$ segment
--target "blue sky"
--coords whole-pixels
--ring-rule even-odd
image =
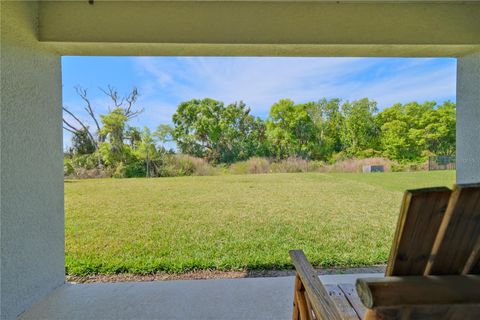
[[[102,113],[107,111],[110,101],[98,88],[105,88],[110,85],[116,88],[120,94],[128,93],[134,86],[138,88],[140,95],[137,105],[146,109],[144,113],[132,121],[131,125],[143,127],[147,126],[154,130],[159,123],[171,123],[171,117],[179,103],[194,98],[210,97],[229,103],[242,100],[250,106],[254,115],[265,118],[272,104],[282,98],[290,98],[297,102],[314,101],[323,97],[330,98],[338,97],[344,100],[351,100],[367,97],[377,101],[380,109],[387,107],[397,102],[417,101],[421,102],[434,100],[440,103],[446,100],[455,101],[456,65],[455,59],[442,58],[299,58],[245,57],[62,57],[63,103],[83,119],[88,120],[81,99],[76,95],[74,87],[78,85],[88,89],[89,96],[96,111]],[[69,145],[70,135],[64,134],[64,146]]]

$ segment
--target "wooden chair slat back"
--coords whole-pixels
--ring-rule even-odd
[[[386,276],[422,275],[429,260],[431,251],[446,210],[449,199],[451,194],[451,190],[445,187],[433,188],[411,190],[407,190],[404,194],[399,217],[392,247],[386,270]]]
[[[467,262],[463,271],[463,274],[480,274],[480,238],[479,238],[475,247]]]
[[[472,185],[456,185],[453,190],[443,219],[434,243],[429,261],[425,270],[424,275],[468,274],[474,274],[479,272],[480,248],[480,184]]]
[[[473,185],[455,185],[452,191],[447,188],[437,188],[410,190],[405,192],[393,244],[386,271],[386,276],[445,275],[480,274],[480,184]],[[363,319],[480,319],[480,304],[453,304],[438,306],[410,305],[399,307],[370,309]]]

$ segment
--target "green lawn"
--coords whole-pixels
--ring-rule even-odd
[[[66,233],[66,257],[67,273],[81,275],[99,273],[103,274],[120,272],[149,273],[157,271],[176,272],[198,269],[231,269],[290,268],[288,249],[303,249],[312,263],[323,267],[369,265],[386,262],[396,222],[403,189],[443,185],[450,186],[454,183],[455,171],[438,172],[357,174],[319,173],[245,175],[140,179],[125,179],[71,180],[65,182]]]

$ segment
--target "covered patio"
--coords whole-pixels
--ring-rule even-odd
[[[120,55],[153,56],[174,55],[257,56],[366,56],[389,57],[457,57],[457,183],[480,183],[480,3],[473,1],[225,1],[86,1],[1,1],[1,101],[0,118],[1,232],[0,319],[91,319],[150,319],[154,318],[245,319],[291,318],[294,277],[137,283],[71,285],[65,283],[62,127],[62,104],[61,55]],[[353,283],[358,275],[324,276],[324,283]]]
[[[201,280],[188,280],[112,283],[84,284],[67,284],[57,289],[44,300],[20,316],[20,319],[131,319],[266,319],[291,319],[292,313],[294,276],[285,277],[233,279]],[[319,276],[325,285],[346,285],[353,286],[358,277],[377,277],[383,275],[378,273],[362,273],[364,274],[332,275]]]

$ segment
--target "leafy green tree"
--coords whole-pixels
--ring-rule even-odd
[[[106,139],[106,141],[100,144],[100,150],[102,157],[108,165],[115,165],[120,162],[125,161],[129,153],[130,148],[124,144],[124,130],[128,119],[120,108],[116,108],[109,113],[110,114],[100,116],[102,124],[101,133]]]
[[[254,117],[250,115],[250,109],[242,102],[229,104],[223,111],[220,123],[221,137],[219,143],[222,162],[231,163],[236,161],[245,160],[253,156],[264,155],[266,151],[264,146],[266,141],[265,130],[265,126],[262,120]]]
[[[174,129],[171,125],[165,124],[161,124],[156,128],[158,129],[154,132],[154,136],[159,140],[159,142],[163,144],[174,141],[173,134]]]
[[[102,167],[102,156],[106,149],[110,149],[115,150],[115,145],[114,148],[103,146],[103,152],[99,152],[101,148],[101,144],[105,143],[106,137],[98,119],[99,117],[95,112],[94,108],[87,93],[87,89],[77,86],[75,89],[78,95],[85,104],[84,109],[89,118],[93,123],[96,131],[91,131],[89,125],[67,107],[65,106],[62,108],[64,113],[63,120],[63,129],[73,134],[72,139],[79,139],[76,143],[82,143],[87,147],[85,139],[89,139],[91,144],[95,145],[96,154],[98,158],[97,166]],[[115,113],[121,114],[127,119],[125,122],[141,114],[145,110],[134,108],[139,95],[138,90],[134,87],[130,93],[122,97],[120,97],[117,91],[112,87],[108,85],[108,89],[99,89],[110,98]]]
[[[135,149],[138,142],[142,140],[142,132],[136,127],[132,127],[128,126],[126,131],[124,135],[126,140],[127,140],[129,145],[134,149]]]
[[[421,159],[425,154],[452,155],[455,151],[455,104],[450,102],[446,102],[440,106],[436,106],[435,102],[428,102],[421,104],[415,102],[411,102],[404,105],[398,104],[386,109],[379,113],[376,120],[381,129],[381,142],[385,155],[391,159],[416,161]]]
[[[165,152],[163,146],[157,147],[156,135],[152,134],[148,127],[144,127],[143,131],[141,133],[141,138],[137,145],[137,149],[136,154],[138,159],[145,165],[144,168],[146,176],[155,176],[159,170],[159,166],[161,166]]]
[[[449,101],[447,101],[435,110],[428,110],[422,119],[422,126],[423,126],[426,148],[430,152],[436,155],[454,155],[456,148],[456,105]]]
[[[343,125],[343,116],[340,111],[340,99],[334,99],[328,100],[324,98],[316,102],[312,102],[305,104],[305,109],[316,129],[315,135],[314,146],[312,149],[311,158],[326,160],[330,158],[332,154],[342,150],[342,144],[339,133]]]
[[[145,126],[143,130],[140,134],[140,140],[138,141],[139,147],[138,146],[139,153],[143,156],[141,157],[146,157],[147,153],[150,154],[155,154],[157,147],[156,149],[156,144],[155,137],[151,132],[149,128]]]
[[[420,154],[418,146],[419,146],[418,138],[416,138],[417,132],[415,131],[416,125],[412,125],[418,120],[416,118],[412,119],[407,113],[405,105],[400,104],[396,104],[391,107],[385,109],[377,115],[376,122],[380,129],[380,142],[383,153],[388,158],[396,160],[415,160]]]
[[[250,110],[243,102],[232,104],[226,107],[222,102],[206,98],[202,100],[195,99],[181,103],[172,118],[174,126],[172,132],[166,127],[159,128],[157,134],[165,139],[170,133],[181,152],[195,156],[205,158],[209,161],[216,163],[224,162],[228,163],[253,156],[252,152],[256,150],[255,146],[262,138],[261,128],[259,120],[250,115]]]
[[[238,157],[238,160],[245,160],[250,158],[254,156],[262,157],[266,157],[270,156],[270,147],[268,143],[266,125],[264,121],[258,117],[247,116],[245,119],[246,124],[244,127],[245,129],[244,134],[245,140],[239,137],[240,141],[243,141],[243,148]]]
[[[267,136],[269,140],[273,155],[279,159],[291,156],[297,156],[306,158],[310,157],[315,146],[316,142],[316,132],[317,128],[311,118],[307,111],[311,105],[305,104],[295,105],[293,101],[288,99],[282,99],[271,106],[269,116],[266,122]]]
[[[340,134],[343,147],[347,154],[354,156],[359,155],[361,151],[371,149],[376,150],[378,146],[379,129],[375,120],[375,115],[378,110],[376,102],[367,98],[363,98],[352,102],[345,102],[342,106],[342,112],[344,117],[343,124]]]
[[[393,120],[384,124],[381,128],[382,133],[381,136],[381,144],[385,156],[391,159],[400,160],[411,160],[415,159],[418,155],[417,155],[415,147],[410,138],[408,125],[406,122],[399,120]]]
[[[82,128],[80,128],[80,129],[74,132],[72,136],[72,148],[74,153],[80,155],[93,154],[96,150],[96,146],[95,144],[90,137],[88,131]]]
[[[181,152],[198,157],[213,159],[218,158],[218,142],[220,135],[220,113],[223,108],[223,103],[212,99],[207,98],[202,100],[194,99],[186,102],[182,102],[178,107],[172,118],[174,128],[173,133],[173,137],[177,145]]]

